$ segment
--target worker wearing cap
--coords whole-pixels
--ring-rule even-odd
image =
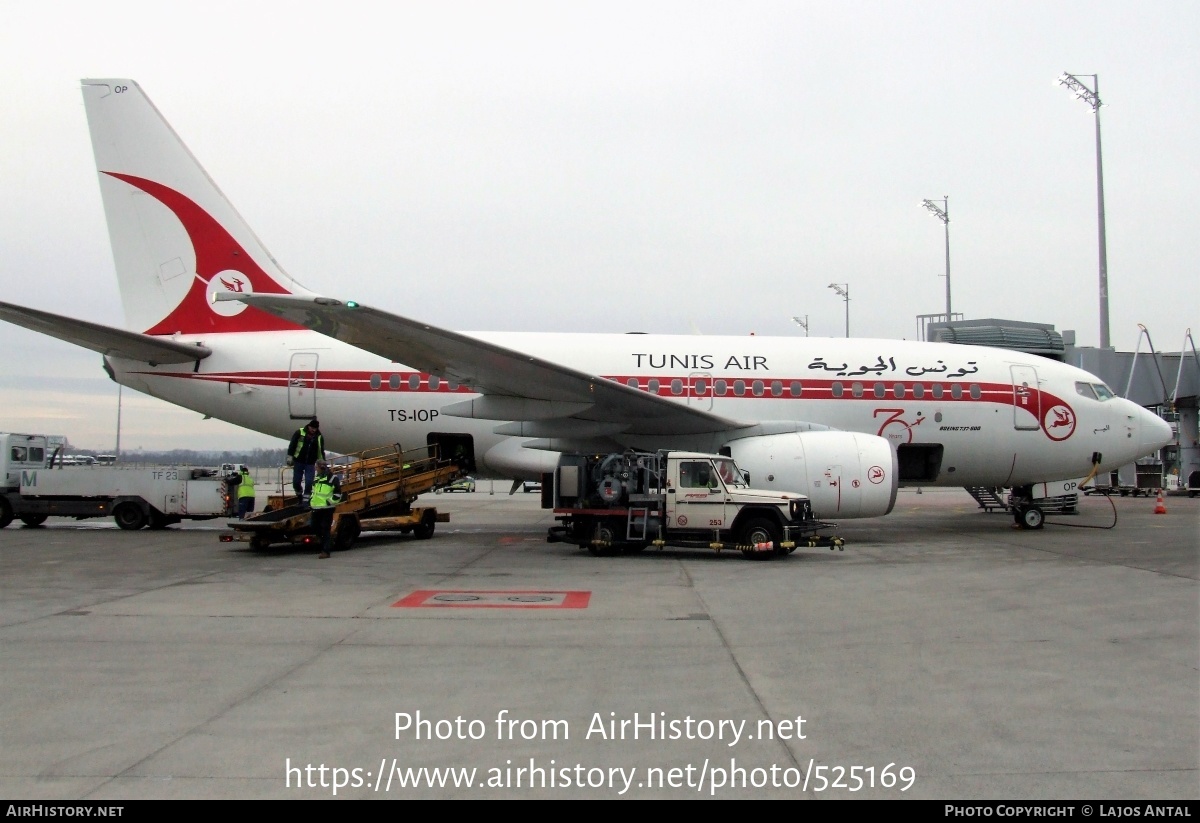
[[[339,477],[331,473],[325,460],[320,458],[315,465],[316,471],[312,485],[312,492],[309,503],[311,510],[311,521],[314,532],[321,543],[321,551],[318,557],[322,559],[330,557],[332,520],[336,505],[341,501],[341,486]]]
[[[292,435],[288,448],[286,464],[293,467],[293,488],[297,497],[303,496],[307,498],[311,495],[314,479],[315,464],[326,459],[319,421],[314,417],[307,424]]]

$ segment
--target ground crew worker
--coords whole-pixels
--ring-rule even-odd
[[[316,473],[313,480],[310,502],[312,527],[322,546],[318,559],[330,558],[332,521],[335,507],[341,500],[341,486],[339,477],[331,473],[325,460],[321,459],[316,462]]]
[[[326,456],[318,420],[314,418],[292,435],[288,448],[286,464],[293,467],[293,488],[297,497],[307,497],[311,495],[314,476],[315,464],[320,460],[324,460]]]
[[[256,502],[255,484],[247,466],[240,465],[240,482],[237,488],[238,508],[238,519],[245,519],[247,514],[254,511]]]

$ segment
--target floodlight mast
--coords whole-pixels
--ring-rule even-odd
[[[948,194],[942,200],[942,207],[938,206],[936,201],[927,199],[923,200],[923,206],[942,222],[945,228],[945,266],[946,288],[946,322],[952,321],[951,296],[949,232],[948,228],[950,220],[948,213]]]
[[[793,322],[804,329],[806,338],[809,336],[809,315],[802,316],[793,316],[792,318]]]
[[[827,287],[834,290],[838,295],[842,296],[845,302],[845,336],[849,339],[849,295],[847,283],[840,284],[836,283],[832,283]]]
[[[1102,103],[1098,93],[1098,75],[1076,75],[1064,72],[1057,82],[1074,92],[1077,97],[1089,105],[1093,110],[1095,122],[1097,184],[1099,263],[1100,337],[1100,348],[1105,349],[1110,348],[1109,322],[1109,305],[1104,201],[1101,144],[1101,133],[1099,113]],[[1079,77],[1091,77],[1093,81],[1091,89]]]

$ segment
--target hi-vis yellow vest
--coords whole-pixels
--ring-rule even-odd
[[[335,487],[332,481],[329,477],[319,477],[314,479],[311,493],[310,504],[310,508],[314,509],[331,507],[335,505]]]

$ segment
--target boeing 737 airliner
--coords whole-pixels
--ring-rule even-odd
[[[398,442],[406,448],[434,444],[465,459],[482,476],[533,479],[554,468],[559,452],[671,448],[731,454],[757,487],[806,493],[817,516],[828,519],[879,516],[891,511],[900,484],[1011,487],[1028,502],[1034,483],[1082,477],[1092,470],[1122,466],[1167,444],[1172,433],[1159,417],[1113,393],[1099,378],[1069,365],[1018,352],[960,345],[861,339],[453,332],[357,303],[314,294],[285,274],[141,90],[132,80],[84,80],[83,92],[128,331],[0,302],[0,318],[100,352],[113,379],[127,387],[283,439],[318,414],[328,441],[347,451]],[[1031,500],[1023,509],[1034,513],[1022,524],[1041,525]]]

